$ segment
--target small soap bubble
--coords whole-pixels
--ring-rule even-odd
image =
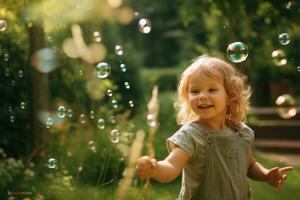
[[[120,66],[120,68],[122,72],[126,72],[127,68],[126,70],[126,65],[123,63],[121,63]]]
[[[68,109],[67,112],[68,117],[71,118],[73,117],[73,113],[72,109]]]
[[[96,76],[99,78],[104,79],[102,78],[106,78],[110,75],[111,69],[110,65],[104,62],[99,63],[96,67]]]
[[[23,111],[26,107],[26,103],[22,101],[20,104],[20,107]]]
[[[276,49],[278,50],[274,50],[271,55],[274,63],[277,66],[283,66],[287,64],[287,59],[285,54],[284,51],[280,50],[282,49]]]
[[[124,82],[124,86],[128,91],[130,89],[130,85],[129,82]]]
[[[58,161],[54,158],[50,158],[48,161],[48,168],[52,168],[50,169],[56,168],[57,162]]]
[[[118,129],[113,129],[111,132],[111,142],[114,143],[114,144],[119,142],[120,138],[120,134]]]
[[[90,118],[93,119],[94,119],[95,115],[94,111],[92,109],[90,112]]]
[[[238,63],[245,61],[248,55],[248,47],[242,42],[236,42],[229,44],[227,50],[227,57],[231,62]]]
[[[141,18],[138,23],[138,28],[140,32],[146,34],[150,33],[150,32],[152,28],[150,20],[146,18]]]
[[[119,55],[119,56],[123,55],[124,51],[123,53],[123,47],[120,45],[116,45],[115,48],[115,54]]]
[[[6,53],[4,55],[4,61],[7,62],[9,61],[9,55],[10,54]]]
[[[19,78],[23,78],[24,77],[24,73],[23,70],[19,70],[18,73]]]
[[[11,115],[10,118],[10,122],[13,123],[15,122],[15,116]]]
[[[115,116],[111,115],[113,116],[110,116],[110,122],[111,124],[115,124],[116,122]]]
[[[6,20],[2,19],[0,19],[0,32],[2,32],[6,31],[7,27],[7,23]]]
[[[16,81],[15,80],[11,80],[11,86],[14,87],[16,86]]]
[[[290,43],[290,38],[288,34],[289,33],[282,33],[278,36],[279,42],[281,45],[286,45]]]
[[[294,117],[297,113],[296,101],[294,97],[292,95],[288,94],[284,94],[280,96],[276,99],[275,105],[276,104],[279,116],[284,119],[288,119]]]
[[[65,118],[66,113],[66,109],[65,106],[59,106],[57,112],[58,117],[61,118]]]
[[[128,105],[129,103],[129,107],[133,108],[134,106],[134,102],[131,100],[129,100]]]
[[[46,124],[46,128],[49,128],[53,126],[54,122],[53,118],[51,117],[47,117]]]
[[[93,37],[95,42],[101,42],[102,38],[101,37],[100,32],[96,31],[94,32],[93,33]]]
[[[110,89],[108,89],[107,92],[107,96],[111,97],[112,95],[113,97],[113,91]]]
[[[113,108],[118,108],[118,101],[114,99],[112,99],[112,102],[111,100]]]
[[[85,114],[81,114],[79,118],[79,120],[81,124],[85,124],[87,120]]]
[[[300,71],[300,66],[296,66],[298,67],[296,68],[299,73]]]
[[[154,118],[154,115],[152,114],[147,114],[147,124],[151,127],[155,127],[156,126],[156,122]]]
[[[96,147],[95,142],[91,140],[90,142],[89,140],[88,146],[89,150],[90,150],[95,153],[96,153]]]
[[[104,119],[100,118],[98,121],[97,126],[99,129],[103,130],[105,127],[105,123]]]
[[[4,71],[4,73],[5,77],[9,77],[10,75],[10,69],[9,68],[5,68]]]
[[[44,48],[37,51],[32,57],[32,65],[39,71],[43,73],[48,73],[54,70],[58,67],[58,61],[56,52],[52,49],[48,48]]]

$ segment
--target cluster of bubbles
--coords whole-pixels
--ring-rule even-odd
[[[288,94],[283,94],[277,98],[275,103],[276,103],[277,108],[279,116],[284,119],[288,119],[294,117],[297,113],[296,101],[294,97],[292,95]]]
[[[229,43],[226,53],[228,58],[231,62],[238,63],[245,61],[248,55],[248,47],[242,42],[234,42],[230,44]]]
[[[0,32],[3,32],[7,30],[7,24],[6,20],[2,19],[0,19]]]

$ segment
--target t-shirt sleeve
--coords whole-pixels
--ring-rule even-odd
[[[252,146],[254,142],[254,136],[255,138],[254,132],[250,127],[244,124],[243,125],[242,132],[244,136],[246,141]]]
[[[182,149],[183,149],[191,158],[194,152],[195,146],[196,145],[194,145],[191,137],[183,130],[178,130],[178,131],[166,140],[166,141],[168,152],[170,152],[177,146]]]

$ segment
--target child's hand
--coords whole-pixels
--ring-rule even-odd
[[[284,182],[287,178],[285,172],[290,171],[293,169],[290,165],[289,167],[285,167],[281,168],[277,167],[270,169],[266,175],[267,179],[266,179],[269,184],[275,187],[275,190],[278,191],[281,187]]]
[[[136,168],[138,173],[138,175],[141,180],[145,180],[146,179],[151,178],[154,172],[157,167],[157,160],[148,156],[144,156],[138,159]]]

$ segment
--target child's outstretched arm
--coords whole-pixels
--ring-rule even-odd
[[[291,166],[281,168],[277,167],[271,169],[267,169],[260,164],[261,163],[256,162],[251,151],[249,151],[248,156],[248,161],[249,165],[248,166],[248,177],[254,180],[259,181],[264,181],[275,187],[275,190],[279,190],[283,184],[286,179],[287,179],[287,175],[284,173],[293,169]]]
[[[141,180],[144,180],[148,178],[151,178],[163,183],[169,182],[175,179],[181,172],[184,167],[188,161],[190,157],[185,151],[178,147],[175,147],[165,159],[161,161],[157,161],[157,160],[148,156],[144,156],[138,159],[136,168],[137,168],[138,175]]]

